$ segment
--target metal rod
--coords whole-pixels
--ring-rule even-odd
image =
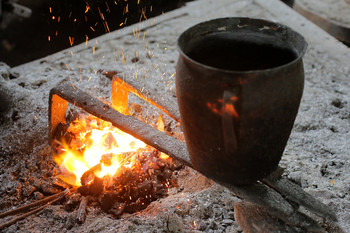
[[[174,159],[192,168],[192,166],[187,149],[186,144],[178,141],[174,138],[163,132],[161,132],[145,123],[138,120],[131,116],[126,116],[115,110],[110,106],[71,85],[66,84],[56,87],[50,91],[49,106],[49,121],[50,131],[49,137],[51,143],[55,129],[59,123],[65,122],[65,116],[68,102],[103,120],[111,122],[113,126],[117,127],[127,133],[128,133],[160,151],[165,153]],[[261,181],[267,184],[273,188],[271,188],[258,181],[250,185],[240,186],[224,183],[220,183],[241,198],[261,206],[277,217],[293,225],[302,224],[306,222],[298,213],[288,201],[299,203],[309,210],[321,216],[336,222],[336,217],[333,211],[329,208],[324,209],[324,204],[303,191],[300,187],[281,184],[267,177]],[[298,196],[301,192],[313,200],[308,203],[302,202]],[[284,181],[279,176],[276,180]],[[325,210],[330,212],[325,214]]]
[[[50,92],[49,103],[49,141],[52,143],[54,133],[56,128],[59,123],[64,123],[67,109],[67,102],[68,102],[103,120],[111,122],[112,125],[133,136],[139,139],[147,144],[177,160],[187,166],[192,167],[185,143],[180,142],[163,132],[161,132],[147,124],[131,116],[124,115],[114,109],[110,106],[93,97],[85,92],[68,84],[65,84],[52,89]]]

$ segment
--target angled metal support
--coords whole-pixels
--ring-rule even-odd
[[[49,139],[51,144],[55,131],[59,123],[65,123],[67,108],[68,103],[80,108],[93,115],[103,120],[111,122],[113,126],[117,127],[127,133],[128,133],[160,151],[165,153],[187,166],[193,168],[189,156],[186,145],[165,133],[161,132],[147,124],[131,116],[124,115],[114,109],[110,106],[91,96],[85,92],[76,88],[70,84],[67,84],[56,87],[50,91],[49,104]],[[249,185],[240,186],[224,183],[220,183],[225,187],[239,197],[257,205],[265,209],[271,214],[282,220],[288,224],[301,227],[313,232],[317,229],[321,229],[316,221],[298,211],[296,204],[302,206],[311,212],[325,219],[332,221],[337,221],[337,217],[332,209],[301,189],[300,187],[285,178],[281,177],[282,173],[277,171],[278,175],[268,177]]]

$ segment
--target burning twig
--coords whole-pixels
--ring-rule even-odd
[[[86,215],[87,211],[86,213],[87,205],[89,200],[89,196],[83,196],[81,201],[79,207],[77,214],[77,221],[79,224],[83,224],[85,222],[86,218]]]
[[[66,190],[39,201],[29,204],[7,212],[1,214],[1,218],[7,216],[12,215],[26,211],[31,209],[32,208],[42,204],[46,204],[32,210],[31,211],[21,215],[0,225],[0,230],[1,230],[17,222],[18,221],[23,219],[31,215],[39,212],[48,206],[61,199],[66,195],[69,193],[69,189],[66,189]]]

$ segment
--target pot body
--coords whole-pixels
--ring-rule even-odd
[[[245,18],[222,18],[198,24],[184,32],[178,40],[178,46],[180,53],[176,69],[176,91],[183,129],[187,146],[194,168],[203,174],[216,181],[239,185],[251,183],[266,176],[274,170],[279,163],[294,123],[298,110],[303,90],[304,76],[302,57],[306,49],[307,44],[302,36],[285,26],[264,20]],[[191,55],[197,44],[192,41],[208,35],[214,35],[203,48],[210,53],[202,52],[200,56],[212,56],[210,46],[223,42],[219,40],[215,42],[216,35],[221,33],[228,35],[236,35],[240,41],[248,40],[258,46],[269,44],[273,46],[282,47],[295,55],[292,59],[278,65],[265,68],[255,68],[249,69],[249,63],[243,62],[247,67],[240,69],[239,65],[228,66],[223,68],[219,65],[228,61],[228,57],[215,55],[216,62],[203,63],[201,57]],[[262,62],[275,54],[259,54]],[[227,41],[223,44],[232,42]]]

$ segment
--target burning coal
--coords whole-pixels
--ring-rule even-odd
[[[56,146],[56,152],[53,157],[60,169],[59,178],[69,185],[77,188],[77,193],[72,195],[66,205],[67,209],[75,208],[77,196],[92,197],[100,203],[102,209],[117,216],[121,215],[124,212],[132,213],[145,208],[150,202],[166,195],[169,187],[176,186],[177,180],[171,176],[175,170],[180,168],[180,164],[174,162],[171,158],[130,135],[113,126],[110,122],[104,121],[94,116],[79,115],[68,125],[64,124],[60,124],[56,132],[55,140]],[[158,129],[164,131],[164,123],[161,117],[154,123]]]
[[[111,125],[111,123],[104,121],[92,116],[86,117],[80,116],[72,122],[64,134],[65,136],[61,142],[59,142],[58,152],[54,157],[62,172],[61,179],[74,186],[82,186],[81,179],[84,173],[99,164],[99,169],[94,169],[94,175],[100,178],[107,176],[113,176],[121,166],[133,166],[134,157],[137,153],[145,149],[146,144],[141,141]]]

